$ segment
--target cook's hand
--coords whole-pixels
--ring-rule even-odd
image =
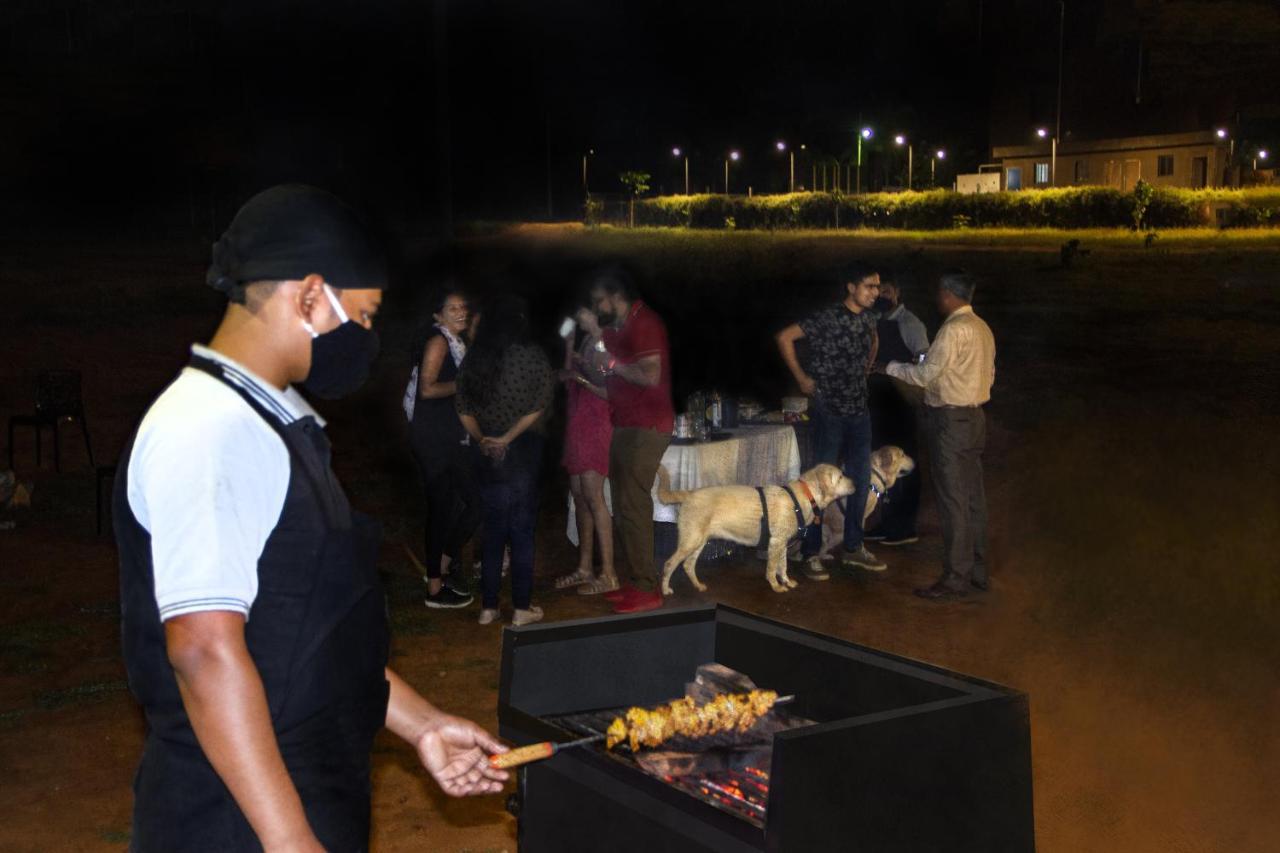
[[[816,383],[814,379],[806,374],[801,377],[798,383],[801,391],[805,396],[813,397],[816,391]]]
[[[497,793],[509,776],[507,772],[491,768],[488,761],[489,755],[506,752],[506,748],[481,727],[469,720],[449,715],[441,715],[438,722],[419,737],[416,746],[421,763],[447,795],[457,797]]]
[[[312,834],[307,837],[299,839],[289,839],[278,842],[267,842],[263,844],[264,853],[326,853],[325,847]]]

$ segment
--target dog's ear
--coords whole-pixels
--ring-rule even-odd
[[[892,452],[893,448],[890,446],[884,446],[872,452],[870,460],[871,467],[883,473],[887,472],[891,470],[892,460]]]
[[[830,464],[827,469],[823,484],[824,490],[824,500],[828,503],[836,499],[839,489],[841,481],[845,476],[839,467]]]

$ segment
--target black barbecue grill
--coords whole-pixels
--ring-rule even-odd
[[[767,733],[727,743],[669,743],[654,751],[587,745],[521,768],[513,808],[518,815],[521,853],[593,851],[876,851],[1033,851],[1034,847],[1028,707],[1024,693],[724,607],[716,606],[505,629],[498,715],[502,735],[520,745],[545,740],[564,742],[603,732],[614,717],[630,706],[654,707],[681,696],[699,667],[712,662],[742,674],[761,687],[796,697],[761,721]]]

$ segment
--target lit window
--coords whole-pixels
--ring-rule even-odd
[[[1089,179],[1088,160],[1076,160],[1074,166],[1074,181],[1077,183],[1086,183]]]
[[[1174,159],[1173,155],[1159,155],[1157,162],[1157,176],[1171,176],[1174,172]]]
[[[1048,184],[1050,180],[1050,164],[1046,163],[1035,163],[1035,183],[1039,185],[1042,184]]]

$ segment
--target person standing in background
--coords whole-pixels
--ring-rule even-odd
[[[461,580],[460,550],[472,537],[480,518],[479,491],[466,443],[467,437],[458,418],[454,402],[457,375],[467,352],[466,336],[470,319],[467,298],[459,289],[446,287],[432,295],[430,306],[433,322],[422,330],[411,349],[412,372],[406,395],[406,410],[411,422],[411,448],[425,487],[428,507],[425,529],[426,606],[430,608],[462,608],[472,603],[473,597],[457,587]]]
[[[989,326],[974,313],[971,303],[977,282],[964,271],[954,270],[942,274],[937,291],[937,307],[945,319],[923,363],[917,365],[891,361],[885,369],[888,375],[924,389],[925,417],[932,476],[944,541],[943,574],[934,585],[914,591],[922,598],[936,600],[963,597],[973,589],[986,590],[989,582],[986,561],[986,508],[982,460],[986,434],[983,405],[989,401],[995,374],[995,341]]]
[[[671,370],[667,330],[660,316],[639,298],[629,274],[615,267],[596,274],[590,283],[590,299],[603,330],[603,339],[609,358],[606,364],[606,387],[611,406],[613,429],[609,460],[614,512],[614,540],[627,585],[605,595],[618,613],[642,612],[663,606],[654,554],[653,487],[660,462],[670,442],[675,418],[671,395]]]
[[[483,511],[482,543],[482,607],[480,625],[497,621],[504,548],[511,546],[510,571],[514,612],[511,624],[519,626],[540,620],[544,611],[531,603],[538,496],[537,480],[545,439],[545,412],[552,399],[553,377],[546,355],[530,338],[527,305],[522,298],[503,294],[487,308],[477,328],[475,340],[458,375],[456,401],[458,416],[472,443],[472,456],[478,470]]]
[[[918,462],[918,420],[923,395],[921,389],[880,373],[874,373],[868,380],[872,421],[872,446],[896,445]],[[878,341],[877,360],[879,364],[895,361],[913,363],[929,349],[928,333],[922,321],[901,302],[899,284],[882,271],[880,294],[873,308],[878,316],[876,329]],[[914,473],[900,478],[878,503],[873,519],[879,519],[863,538],[889,546],[901,546],[919,541],[916,526],[920,492],[920,476]]]
[[[557,590],[576,586],[578,594],[591,595],[612,592],[620,588],[614,566],[612,524],[605,499],[604,487],[609,471],[609,453],[612,436],[611,414],[605,382],[604,366],[606,359],[602,332],[594,312],[580,304],[564,333],[565,359],[561,377],[566,386],[567,398],[563,464],[569,476],[579,539],[579,563],[576,571],[555,580]],[[593,571],[593,548],[599,546],[601,573],[597,578]],[[581,333],[579,345],[574,347],[575,327]]]
[[[879,273],[866,264],[853,263],[839,273],[841,301],[820,310],[780,331],[775,338],[782,358],[802,392],[812,399],[811,412],[815,422],[816,462],[841,465],[858,490],[848,501],[849,511],[845,512],[842,564],[883,572],[887,565],[870,552],[863,543],[863,513],[855,508],[865,506],[870,486],[871,423],[868,398],[867,375],[874,363],[877,343],[873,306],[880,290]],[[806,560],[805,575],[813,580],[826,581],[830,576],[815,558],[821,546],[821,527],[815,524],[806,530],[801,553]],[[801,367],[796,351],[796,342],[806,338],[809,348],[809,372]]]

